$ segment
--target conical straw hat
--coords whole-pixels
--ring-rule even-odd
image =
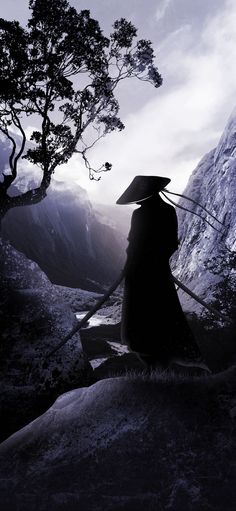
[[[150,197],[164,189],[168,185],[171,180],[169,178],[158,176],[144,176],[140,175],[135,177],[131,183],[125,191],[116,202],[116,204],[124,204],[135,203],[146,199]]]

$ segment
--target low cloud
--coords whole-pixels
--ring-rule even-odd
[[[169,6],[172,1],[173,0],[162,0],[158,2],[158,7],[156,11],[156,21],[158,22],[163,19]]]
[[[73,156],[69,163],[57,168],[55,175],[56,179],[69,181],[72,187],[74,180],[87,189],[91,200],[106,203],[114,203],[136,174],[157,174],[171,177],[171,189],[182,192],[191,173],[204,154],[217,144],[228,117],[235,106],[236,62],[236,2],[229,0],[222,4],[221,10],[207,17],[201,28],[192,25],[190,20],[185,21],[157,45],[158,66],[164,78],[163,86],[157,90],[154,98],[123,119],[126,128],[123,132],[110,135],[100,142],[90,153],[92,163],[97,167],[106,161],[113,162],[113,169],[102,176],[102,180],[98,182],[89,180],[87,171],[78,155]],[[167,16],[170,1],[166,0],[158,3],[156,14],[157,28],[161,17]],[[125,84],[125,93],[133,98],[135,81]],[[33,130],[30,126],[27,131],[28,138]],[[149,85],[141,84],[145,90]]]
[[[210,19],[196,40],[196,33],[187,26],[176,31],[163,43],[159,56],[159,66],[164,76],[164,84],[157,92],[156,98],[125,119],[126,128],[124,132],[111,135],[102,141],[91,154],[91,158],[99,165],[105,161],[113,161],[113,170],[104,176],[100,183],[88,182],[87,173],[76,156],[66,168],[61,168],[57,175],[60,180],[67,172],[88,189],[91,198],[96,201],[113,203],[136,174],[157,174],[169,176],[172,180],[171,188],[182,192],[192,171],[204,154],[217,144],[227,119],[235,105],[236,68],[234,64],[236,60],[236,3],[228,1],[220,13]]]

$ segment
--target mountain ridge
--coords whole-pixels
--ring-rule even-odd
[[[123,266],[125,254],[125,237],[115,228],[101,220],[90,202],[86,191],[78,185],[74,185],[73,189],[64,183],[54,181],[48,191],[46,198],[37,205],[15,208],[8,212],[2,223],[2,234],[4,238],[9,240],[14,247],[36,262],[48,276],[52,283],[72,287],[76,287],[94,291],[101,291],[115,279]]]

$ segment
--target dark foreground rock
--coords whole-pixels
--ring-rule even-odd
[[[113,354],[116,351],[109,345],[109,341],[116,341],[120,340],[120,324],[112,324],[110,325],[101,325],[97,327],[93,327],[86,329],[81,329],[81,341],[84,351],[90,359],[95,358],[99,355],[101,357],[105,357]]]
[[[105,340],[99,339],[94,340],[90,338],[90,335],[84,330],[85,331],[81,331],[81,340],[83,348],[84,351],[90,360],[95,358],[97,357],[101,358],[106,357],[111,355],[115,352],[114,351],[110,345]]]
[[[235,431],[236,406],[235,397],[236,368],[224,373],[208,377],[185,378],[174,375],[164,376],[157,373],[148,378],[143,375],[130,376],[103,380],[88,388],[78,389],[62,395],[46,413],[1,444],[0,449],[0,459],[1,501],[4,511],[104,511],[124,510],[131,511],[167,511],[235,511],[236,500]]]
[[[2,439],[26,424],[48,408],[61,393],[79,386],[84,386],[89,383],[92,370],[82,351],[79,335],[75,335],[71,341],[57,353],[48,358],[47,354],[63,337],[73,327],[76,320],[74,315],[66,304],[58,291],[36,264],[14,249],[7,243],[0,240],[0,267],[1,283],[0,306],[1,340],[0,344],[1,356],[0,366],[1,376],[0,410],[1,418],[1,431],[0,435]]]

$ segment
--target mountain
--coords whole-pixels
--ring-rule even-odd
[[[131,217],[133,212],[133,208],[127,205],[126,206],[102,204],[95,203],[94,206],[95,211],[98,218],[102,223],[107,223],[116,230],[120,232],[127,238],[130,227]]]
[[[186,188],[183,193],[201,204],[211,212],[218,220],[224,224],[223,226],[198,206],[184,199],[180,200],[178,204],[195,212],[205,217],[209,222],[213,224],[217,231],[199,217],[177,208],[180,244],[178,254],[173,260],[174,273],[181,281],[202,298],[209,302],[215,299],[222,283],[227,281],[233,290],[235,283],[235,269],[228,262],[229,257],[235,256],[236,250],[236,125],[236,110],[231,116],[221,137],[217,147],[204,156],[192,174]],[[180,298],[186,310],[198,312],[203,308],[180,290]],[[217,264],[222,268],[217,272]],[[224,303],[219,304],[224,307]]]
[[[105,286],[111,283],[117,276],[123,265],[125,257],[125,236],[109,223],[109,220],[96,214],[88,198],[86,191],[77,184],[73,184],[73,188],[66,183],[54,181],[48,192],[47,196],[43,201],[36,205],[16,208],[9,211],[3,222],[2,233],[3,237],[9,240],[14,247],[36,262],[47,275],[52,283],[70,287],[78,287],[94,291],[99,291]]]

